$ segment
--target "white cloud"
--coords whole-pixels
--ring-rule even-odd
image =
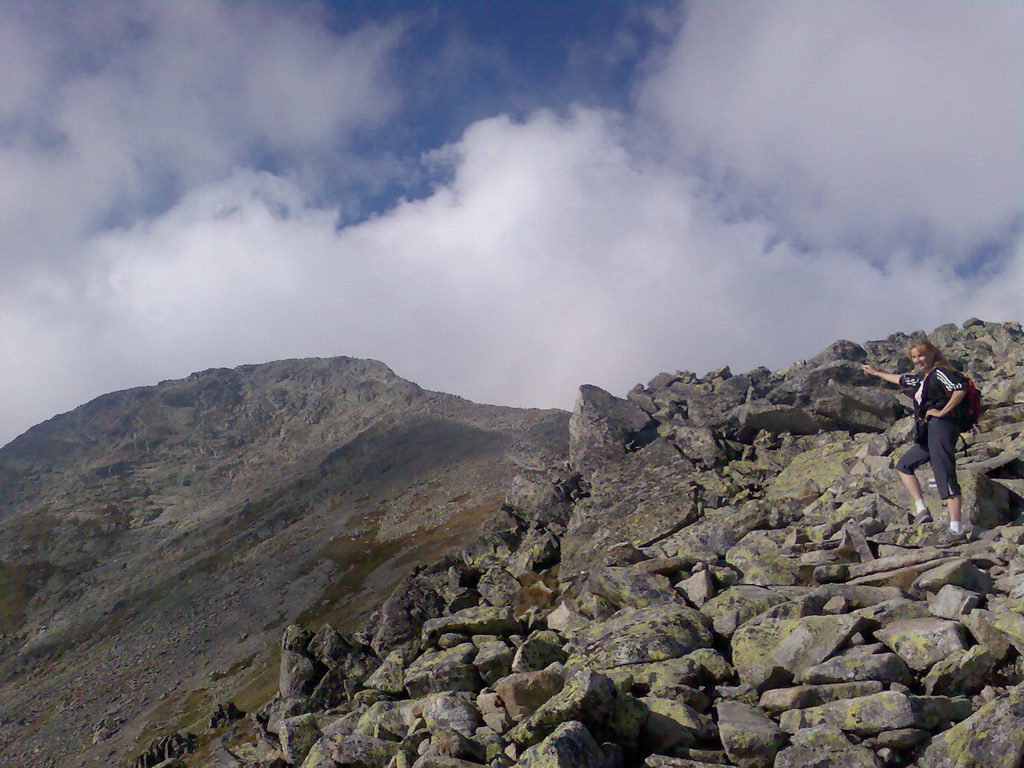
[[[6,144],[0,148],[0,169],[13,171],[27,198],[22,208],[0,214],[4,252],[28,266],[0,289],[1,443],[33,423],[110,390],[181,376],[195,370],[289,357],[343,355],[377,358],[419,384],[493,403],[569,407],[579,383],[596,383],[618,393],[662,370],[785,365],[841,337],[863,339],[977,316],[989,319],[1020,318],[1020,250],[966,278],[957,275],[948,256],[913,254],[895,233],[909,221],[924,220],[957,243],[995,231],[1012,212],[1007,181],[982,143],[956,145],[962,126],[914,145],[912,128],[953,95],[924,97],[925,105],[906,112],[894,106],[911,82],[886,30],[874,61],[896,79],[887,101],[872,88],[852,95],[854,67],[832,61],[852,56],[827,12],[817,11],[789,30],[784,6],[744,6],[759,23],[700,17],[719,5],[697,4],[676,48],[651,81],[643,117],[571,107],[563,116],[540,111],[521,123],[499,116],[469,125],[458,142],[426,153],[422,164],[448,179],[422,200],[400,201],[381,216],[338,230],[339,211],[296,166],[314,164],[358,126],[385,116],[396,94],[377,82],[390,65],[386,34],[373,30],[339,42],[309,21],[247,21],[233,5],[146,5],[153,33],[118,49],[97,68],[59,79],[45,118],[66,128],[66,141],[53,146]],[[746,200],[709,196],[705,182],[685,170],[695,146],[765,189],[782,189],[774,206],[736,220],[722,213]],[[960,188],[931,189],[933,172],[974,174],[973,162],[995,172],[984,204],[960,205]],[[856,105],[891,112],[875,122],[898,125],[878,152],[856,131],[840,131]],[[169,210],[145,207],[151,163],[177,173],[184,193]],[[264,140],[293,158],[281,175],[252,170],[251,145]],[[263,98],[272,98],[298,115],[335,96],[344,102],[306,124],[259,111]],[[675,141],[670,152],[650,144],[650,110],[665,117]],[[779,237],[779,217],[823,244],[800,251]],[[883,6],[867,4],[850,19],[853,38],[871,40],[866,19]],[[868,230],[879,235],[868,254],[837,245]],[[1001,100],[976,98],[971,104],[997,122],[1007,116]],[[102,228],[96,223],[123,197],[125,224]],[[747,42],[732,48],[740,63],[693,35]],[[870,195],[871,178],[891,161],[899,172]],[[37,103],[22,95],[3,103],[21,114]],[[187,42],[199,64],[173,64]],[[179,88],[186,112],[162,109]],[[893,28],[911,37],[900,11],[893,11]],[[811,190],[817,190],[820,217],[809,216]],[[107,23],[75,34],[111,34]],[[798,100],[790,79],[814,96]],[[688,115],[683,105],[706,107],[708,114]],[[941,84],[957,82],[955,60]],[[266,62],[242,42],[262,44]],[[772,70],[779,50],[795,54]],[[829,108],[827,82],[841,104]],[[350,58],[366,48],[362,70]],[[707,77],[704,86],[688,73],[691,67]],[[232,63],[245,56],[252,69]]]
[[[4,69],[0,100],[0,174],[5,180],[0,197],[0,259],[9,277],[2,292],[17,290],[20,275],[81,270],[80,241],[112,221],[131,221],[173,201],[182,190],[225,177],[235,167],[249,165],[263,155],[273,155],[294,173],[326,163],[343,175],[345,151],[352,131],[385,118],[397,103],[397,90],[386,81],[388,57],[399,30],[365,27],[341,37],[331,34],[313,13],[288,13],[284,6],[186,0],[172,2],[149,2],[36,8],[21,3],[0,7]]]
[[[686,4],[686,21],[658,73],[643,85],[641,103],[665,130],[676,162],[702,165],[728,190],[772,215],[797,235],[820,245],[859,244],[878,253],[929,234],[928,247],[958,259],[1020,220],[1024,183],[1024,5],[1010,1],[911,0],[895,3],[854,0],[780,0],[769,3],[723,2]]]
[[[25,359],[67,383],[66,390],[79,398],[117,386],[183,375],[193,369],[305,355],[346,354],[379,358],[418,383],[486,401],[526,405],[570,405],[577,386],[587,380],[619,392],[662,369],[689,368],[702,372],[725,362],[741,367],[786,364],[841,336],[885,334],[907,324],[926,328],[972,312],[975,291],[939,269],[923,272],[911,259],[897,259],[883,272],[850,253],[799,254],[781,245],[765,253],[773,229],[763,222],[729,223],[719,220],[686,182],[663,168],[641,164],[621,147],[621,123],[612,115],[581,109],[564,120],[544,112],[519,125],[501,117],[477,123],[446,153],[454,178],[425,200],[404,203],[379,218],[336,232],[334,212],[312,207],[292,181],[248,171],[191,193],[179,206],[151,222],[97,237],[89,246],[93,281],[75,306],[80,316],[50,322],[45,303],[25,330],[24,347],[5,350],[8,359]],[[7,399],[31,399],[30,386],[23,382]],[[1011,307],[987,306],[987,316]]]

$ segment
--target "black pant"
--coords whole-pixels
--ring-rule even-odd
[[[956,445],[959,435],[959,429],[956,423],[947,419],[929,418],[927,422],[927,447],[917,444],[910,448],[897,462],[896,470],[904,474],[914,474],[916,469],[926,463],[931,462],[939,494],[942,499],[960,495],[961,491],[956,477],[955,462]]]

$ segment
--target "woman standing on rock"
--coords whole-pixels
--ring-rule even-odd
[[[938,349],[927,338],[912,343],[906,352],[916,368],[913,372],[901,375],[879,371],[867,364],[861,365],[864,372],[903,387],[914,389],[915,415],[915,445],[901,457],[896,466],[900,479],[915,503],[914,517],[921,520],[928,515],[915,470],[927,462],[931,463],[940,497],[945,500],[949,516],[949,531],[956,534],[961,533],[961,491],[956,477],[955,460],[955,449],[960,430],[961,404],[966,394],[964,378],[948,362]]]

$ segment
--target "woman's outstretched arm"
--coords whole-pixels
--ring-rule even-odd
[[[880,371],[867,364],[862,364],[862,369],[864,373],[878,377],[890,383],[899,384],[901,376],[898,374],[888,373]]]

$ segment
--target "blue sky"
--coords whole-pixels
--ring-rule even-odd
[[[65,3],[0,0],[0,330],[0,444],[37,422],[108,391],[185,376],[191,371],[292,357],[346,355],[379,359],[423,386],[502,404],[571,407],[578,385],[592,382],[619,394],[662,370],[783,366],[843,337],[860,340],[967,319],[1020,320],[1022,292],[1024,6],[1014,2],[815,0],[680,2],[295,2],[207,0]]]

